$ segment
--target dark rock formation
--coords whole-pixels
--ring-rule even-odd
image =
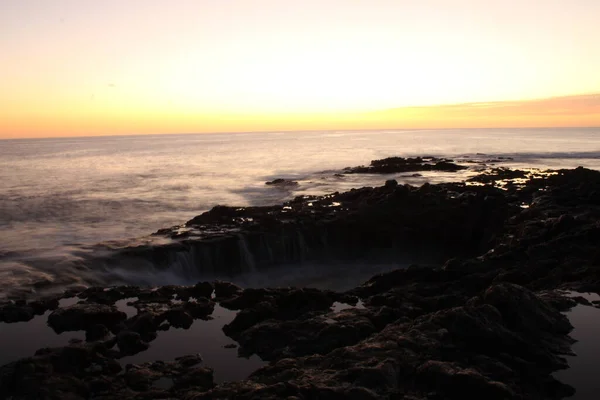
[[[119,349],[123,355],[133,355],[140,352],[145,350],[149,347],[148,343],[144,342],[141,337],[137,332],[127,331],[120,331],[116,337],[117,341],[117,345]]]
[[[0,322],[12,323],[28,321],[34,318],[35,312],[34,308],[28,305],[19,305],[10,303],[3,306],[0,310]]]
[[[510,201],[503,190],[489,186],[468,186],[464,184],[426,185],[419,188],[391,183],[375,188],[363,188],[321,197],[300,196],[279,206],[259,207],[234,207],[218,206],[181,226],[159,231],[154,235],[171,238],[171,243],[149,247],[130,248],[122,257],[136,257],[150,260],[158,268],[168,268],[177,262],[191,276],[214,275],[229,276],[284,264],[331,258],[344,261],[378,257],[387,260],[399,257],[417,262],[440,263],[453,256],[473,256],[488,250],[494,237],[501,232],[509,217],[520,211],[519,205]]]
[[[271,181],[268,181],[264,184],[273,186],[282,187],[297,186],[299,182],[287,179],[279,178]]]
[[[518,179],[526,180],[529,174],[525,171],[521,170],[515,170],[507,168],[502,167],[500,168],[495,168],[471,178],[467,179],[467,182],[475,182],[489,184],[505,184],[510,181]]]
[[[166,319],[172,327],[181,328],[187,329],[192,325],[194,318],[182,307],[176,307],[168,311],[164,314]]]
[[[426,171],[437,171],[454,172],[469,168],[464,166],[456,164],[451,160],[432,157],[417,157],[413,158],[393,157],[371,161],[369,166],[348,167],[344,169],[344,173],[362,173],[385,174]]]
[[[326,323],[318,324],[317,318],[303,319],[303,324],[272,320],[255,326],[242,335],[242,345],[249,340],[253,345],[252,350],[269,355],[275,362],[253,374],[249,381],[221,385],[199,398],[280,398],[285,395],[305,398],[329,396],[371,398],[393,398],[400,395],[416,399],[430,398],[434,394],[440,398],[461,398],[473,394],[494,399],[559,397],[571,393],[570,389],[553,380],[548,372],[565,366],[565,362],[555,355],[566,353],[570,342],[566,334],[570,328],[567,319],[540,298],[520,286],[503,284],[494,286],[460,306],[422,314],[415,319],[399,318],[390,322],[382,329],[377,329],[368,322],[373,310],[347,310],[337,319],[347,321],[342,326],[330,321],[331,315],[321,317]],[[322,325],[334,326],[337,332],[329,338],[344,341],[328,348],[327,335]],[[524,368],[530,375],[523,381]],[[538,328],[531,320],[542,322]],[[263,331],[265,339],[259,339]]]
[[[96,324],[91,326],[86,330],[86,341],[91,342],[101,340],[105,338],[109,335],[109,331],[107,327],[104,325],[100,324]]]
[[[220,281],[216,281],[213,285],[214,285],[214,290],[215,298],[222,299],[226,299],[238,294],[243,290],[240,287],[229,282]]]
[[[127,318],[126,314],[115,307],[96,303],[79,303],[66,308],[60,308],[52,312],[48,318],[48,324],[58,333],[69,331],[86,330],[97,324],[101,324],[108,327],[112,327],[123,321]]]
[[[192,391],[200,391],[205,392],[214,386],[211,368],[195,367],[202,360],[197,357],[187,357],[178,359],[173,362],[158,362],[135,365],[128,365],[124,373],[119,363],[105,355],[106,351],[100,346],[71,346],[58,349],[45,349],[34,356],[0,367],[0,397],[5,398],[34,399],[83,399],[87,398],[106,399],[121,399],[128,398],[145,399],[168,398],[182,398]],[[165,388],[161,388],[158,383],[161,379],[172,383]]]
[[[210,254],[212,266],[241,262],[240,240],[244,240],[254,266],[268,265],[286,257],[276,255],[279,248],[293,248],[293,238],[302,235],[305,255],[317,257],[325,245],[319,238],[326,234],[328,248],[343,249],[351,258],[363,254],[366,249],[383,251],[393,246],[408,250],[437,251],[431,265],[418,264],[376,276],[346,293],[304,288],[267,288],[245,289],[224,281],[204,282],[191,286],[166,286],[154,289],[130,287],[92,288],[75,294],[86,302],[54,310],[47,320],[56,331],[85,330],[87,342],[55,349],[41,349],[33,356],[0,367],[0,398],[76,398],[293,399],[453,399],[476,398],[503,399],[560,399],[572,394],[573,389],[553,379],[552,372],[568,366],[563,356],[571,352],[570,324],[562,312],[585,300],[566,298],[561,290],[600,291],[600,227],[600,172],[580,169],[527,173],[493,170],[468,184],[423,185],[419,188],[389,183],[379,188],[366,188],[320,197],[300,197],[281,206],[238,208],[220,206],[186,223],[187,234],[181,236],[181,228],[161,231],[179,243],[151,250],[158,259],[173,251],[193,248],[204,263]],[[240,356],[256,354],[270,363],[242,381],[214,384],[211,369],[195,354],[172,361],[127,366],[123,373],[117,359],[144,350],[161,330],[190,326],[194,319],[209,317],[217,301],[224,307],[239,312],[222,330],[237,343]],[[24,321],[57,306],[56,299],[38,303],[21,301],[4,304],[1,309],[2,322]],[[112,304],[126,298],[138,298],[130,303],[138,312],[128,319]],[[272,259],[263,258],[259,247],[270,239]],[[354,305],[337,312],[331,307],[336,301]],[[423,164],[404,160],[404,164]]]

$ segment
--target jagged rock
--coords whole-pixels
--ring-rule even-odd
[[[396,187],[398,184],[398,182],[396,180],[392,179],[390,180],[386,180],[385,185],[385,187],[392,188]]]
[[[35,312],[33,307],[26,305],[8,304],[0,309],[0,322],[12,323],[28,321],[34,318]]]
[[[188,313],[187,313],[183,307],[176,307],[178,308],[173,308],[166,312],[164,315],[171,326],[178,328],[182,328],[187,329],[193,324],[194,318]]]
[[[288,318],[292,318],[295,316],[301,315],[307,312],[318,310],[328,310],[334,302],[335,296],[332,292],[309,288],[302,288],[283,293],[276,298],[276,307],[279,313],[283,314]]]
[[[154,370],[151,366],[143,366],[131,365],[126,371],[124,375],[125,381],[128,386],[133,389],[139,391],[144,391],[150,389],[153,382],[157,380],[164,375],[159,371]]]
[[[0,367],[0,394],[15,398],[174,398],[191,399],[362,398],[447,399],[479,398],[557,399],[572,394],[574,390],[553,379],[552,372],[567,366],[563,355],[571,353],[570,325],[562,313],[583,300],[566,298],[561,290],[600,291],[599,253],[600,173],[583,169],[527,174],[523,181],[505,189],[459,184],[424,185],[420,188],[393,184],[378,188],[364,188],[328,196],[300,196],[282,206],[241,208],[218,207],[189,222],[187,239],[169,249],[189,249],[192,243],[239,251],[241,234],[258,267],[268,264],[256,250],[266,238],[283,243],[281,248],[294,248],[292,238],[303,235],[305,255],[314,256],[326,231],[329,247],[343,249],[352,259],[363,249],[388,249],[397,242],[410,249],[427,242],[426,253],[443,248],[430,265],[416,265],[372,277],[365,284],[344,293],[312,289],[242,289],[228,282],[202,283],[187,287],[167,286],[153,289],[93,288],[71,293],[94,303],[55,310],[50,318],[62,328],[85,329],[88,336],[103,323],[117,336],[94,342],[38,351],[35,356]],[[239,355],[256,354],[271,362],[244,380],[213,385],[212,373],[196,354],[171,362],[154,362],[131,367],[122,375],[117,358],[145,349],[158,331],[189,324],[196,318],[207,318],[214,308],[213,285],[215,297],[223,307],[242,311],[222,330],[239,343]],[[20,301],[2,305],[18,315],[23,308],[37,314],[58,305],[51,299],[46,304]],[[127,320],[110,305],[116,298],[139,297],[133,304],[139,314]],[[330,308],[335,300],[355,305],[360,297],[362,306],[334,312]],[[421,158],[406,163],[435,165],[446,161]],[[228,253],[220,265],[241,261]],[[273,259],[285,259],[274,246]]]
[[[96,370],[91,374],[99,374],[116,375],[120,369],[119,363],[102,355],[98,347],[90,346],[73,345],[60,348],[38,350],[35,355],[0,367],[0,395],[4,398],[34,398],[52,399],[66,398],[89,398],[90,388],[85,378],[87,371]]]
[[[254,307],[245,309],[239,312],[229,324],[224,325],[223,330],[229,337],[236,337],[238,333],[243,331],[262,321],[266,320],[275,316],[278,311],[271,302],[261,302]]]
[[[105,326],[101,324],[97,324],[90,326],[86,331],[86,341],[91,342],[101,340],[108,336],[109,332],[108,328]]]
[[[234,297],[220,301],[220,306],[233,310],[240,310],[250,308],[255,306],[259,303],[265,301],[269,302],[273,301],[274,291],[270,289],[258,288],[248,288],[240,292]]]
[[[107,305],[97,304],[80,303],[64,308],[60,308],[52,312],[48,318],[48,324],[58,333],[69,331],[86,330],[92,326],[97,324],[101,324],[110,328],[125,320],[128,316],[123,312],[119,311],[116,307]]]
[[[197,298],[202,297],[209,299],[210,299],[214,289],[213,290],[213,285],[209,282],[200,282],[195,285],[194,286],[192,290],[190,291],[193,296]]]
[[[184,310],[195,319],[207,319],[213,313],[214,309],[215,303],[205,298],[198,298],[197,302],[187,302],[183,304]]]
[[[471,178],[467,179],[467,182],[475,182],[488,184],[492,184],[501,181],[510,181],[516,179],[523,179],[527,178],[527,172],[522,170],[514,170],[507,168],[502,167],[498,168],[494,168],[484,173]]]
[[[114,304],[116,301],[128,298],[136,297],[140,294],[141,290],[138,286],[120,286],[107,289],[105,288],[95,287],[89,288],[77,294],[78,298],[85,299],[89,303],[94,303],[110,305]]]
[[[493,400],[502,400],[514,398],[515,396],[514,392],[503,383],[491,380],[472,368],[462,368],[455,364],[446,362],[430,360],[418,367],[416,379],[419,385],[423,386],[424,390],[435,390],[444,396],[453,399],[463,399],[467,393],[475,398],[483,398]]]
[[[177,378],[174,382],[174,390],[178,390],[191,388],[203,390],[209,390],[214,386],[213,373],[212,369],[201,367],[195,367],[187,370],[184,374]]]
[[[262,321],[272,318],[280,320],[291,320],[304,314],[316,311],[328,311],[338,295],[330,291],[323,291],[316,289],[305,288],[301,289],[275,290],[256,290],[248,289],[243,291],[229,302],[225,302],[225,306],[233,306],[239,308],[245,307],[236,316],[233,321],[223,327],[225,333],[234,338],[241,332]]]
[[[281,187],[292,186],[297,186],[299,182],[288,179],[279,178],[271,181],[268,181],[264,184],[269,185]]]
[[[188,367],[196,365],[202,362],[203,360],[201,355],[199,354],[192,354],[194,355],[189,355],[181,357],[176,358],[176,362],[183,367],[187,368]]]
[[[133,355],[145,350],[149,347],[148,343],[144,342],[141,337],[141,335],[136,332],[128,331],[120,331],[117,336],[117,345],[122,354],[127,355]]]
[[[215,281],[213,284],[214,288],[214,292],[215,298],[222,299],[226,299],[231,297],[240,293],[243,289],[236,285],[229,282],[221,281]]]
[[[240,353],[247,355],[255,353],[265,360],[269,360],[309,354],[323,354],[337,348],[356,343],[377,331],[369,317],[369,312],[364,310],[346,310],[341,312],[317,316],[313,318],[283,321],[270,319],[257,323],[251,324],[245,329],[233,330],[240,327],[240,322],[234,325],[226,325],[223,329],[226,334],[237,340],[240,344]]]
[[[27,306],[31,307],[36,315],[40,315],[44,314],[47,310],[53,310],[59,307],[59,302],[57,298],[47,298],[45,299],[41,299],[29,302]]]
[[[384,174],[423,171],[444,171],[453,172],[469,168],[454,163],[450,160],[431,157],[418,157],[414,158],[392,157],[383,159],[377,160],[373,160],[369,166],[363,166],[347,168],[343,171],[346,173],[377,173]]]
[[[139,314],[128,320],[127,320],[126,324],[131,331],[139,333],[141,335],[146,335],[154,333],[158,330],[158,324],[154,315],[149,312],[144,312],[146,313]]]
[[[520,286],[507,283],[495,285],[486,290],[483,296],[483,302],[490,304],[500,311],[505,322],[511,329],[529,334],[538,336],[542,332],[554,332],[566,334],[573,329],[566,316],[556,312],[556,310],[537,297],[531,292]]]

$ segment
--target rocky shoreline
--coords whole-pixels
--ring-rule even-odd
[[[171,241],[161,245],[126,249],[129,255],[147,257],[160,266],[175,254],[185,254],[200,274],[225,268],[231,272],[269,268],[285,262],[325,259],[329,256],[364,259],[383,253],[388,257],[407,256],[418,264],[375,276],[363,284],[345,292],[304,288],[242,288],[226,281],[204,281],[192,286],[87,288],[44,298],[13,300],[0,306],[0,323],[26,322],[48,313],[47,324],[56,332],[85,331],[85,339],[63,347],[39,349],[34,356],[0,366],[0,398],[25,399],[114,399],[118,398],[245,399],[263,398],[314,399],[460,399],[467,398],[513,399],[559,399],[571,395],[574,389],[554,379],[553,372],[568,367],[563,356],[571,354],[571,325],[563,313],[585,299],[566,296],[566,290],[600,293],[600,270],[598,245],[600,238],[600,172],[583,169],[548,171],[524,171],[496,168],[462,182],[414,187],[388,180],[383,187],[358,189],[324,196],[302,196],[278,206],[241,208],[218,206],[182,225],[154,233]],[[198,354],[138,364],[121,364],[120,359],[145,351],[165,331],[188,328],[197,320],[210,319],[217,306],[238,312],[222,332],[237,343],[239,356],[257,355],[268,364],[241,381],[215,382],[213,371]],[[451,160],[394,159],[392,164],[438,168],[454,165]],[[117,305],[123,300],[136,311],[130,317]],[[387,174],[389,162],[370,164],[383,167]],[[74,304],[62,306],[64,299],[72,299]]]

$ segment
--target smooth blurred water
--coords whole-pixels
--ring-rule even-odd
[[[566,356],[569,365],[568,369],[558,371],[554,373],[554,377],[562,382],[570,385],[576,389],[576,393],[568,399],[573,400],[581,400],[596,399],[600,390],[600,383],[597,378],[596,373],[600,356],[600,344],[598,340],[600,333],[600,326],[597,322],[600,316],[600,309],[589,305],[578,304],[566,314],[574,329],[569,335],[577,341],[571,346],[575,356]],[[599,294],[590,293],[570,292],[570,296],[581,296],[592,302],[600,300]]]
[[[0,295],[12,287],[44,277],[54,279],[61,274],[61,265],[77,260],[77,252],[87,251],[84,246],[104,241],[144,236],[164,227],[180,224],[217,204],[238,205],[260,205],[277,203],[300,194],[319,194],[381,184],[390,176],[349,175],[341,178],[333,175],[344,167],[367,164],[373,159],[394,155],[475,156],[480,153],[515,157],[508,165],[549,168],[585,166],[600,169],[600,128],[577,129],[412,130],[385,130],[379,131],[210,134],[13,140],[0,140]],[[460,174],[424,173],[422,177],[397,176],[398,181],[416,184],[460,179],[475,172],[469,171]],[[265,181],[280,177],[299,179],[300,185],[289,190],[265,186]]]

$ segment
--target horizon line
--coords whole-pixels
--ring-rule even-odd
[[[15,138],[4,138],[0,137],[0,141],[39,140],[70,139],[112,138],[121,138],[146,136],[205,135],[230,135],[263,133],[267,134],[272,133],[309,133],[350,132],[367,132],[390,131],[439,131],[462,130],[529,130],[552,129],[600,129],[600,125],[596,126],[525,126],[521,127],[517,126],[507,127],[464,127],[442,128],[384,128],[362,129],[330,129],[288,130],[262,130],[240,131],[191,132],[177,132],[114,134],[90,135],[62,136],[27,137]]]
[[[230,122],[238,122],[237,126],[210,126],[210,121],[206,120],[208,129],[199,131],[185,129],[180,131],[166,129],[157,132],[147,128],[120,130],[94,132],[94,126],[90,126],[87,134],[85,127],[77,131],[67,132],[63,136],[58,128],[49,128],[47,133],[42,130],[23,132],[24,136],[17,137],[19,130],[13,132],[7,131],[0,136],[0,140],[38,139],[81,137],[171,135],[200,134],[239,134],[243,133],[349,131],[415,130],[474,129],[533,129],[556,128],[600,128],[600,92],[567,95],[521,100],[502,100],[406,106],[365,111],[328,112],[262,113],[244,123],[250,129],[245,129],[238,119],[252,115],[241,112],[232,112],[228,115]],[[584,114],[593,118],[582,119],[578,125],[576,121],[565,121],[563,117],[581,118]],[[269,118],[282,118],[275,126],[280,125],[284,129],[272,129],[274,120]],[[262,121],[265,129],[251,125],[257,121]],[[413,114],[431,111],[431,116]],[[537,121],[522,118],[537,116]],[[550,125],[545,125],[543,118],[547,119]],[[352,125],[363,126],[352,129]],[[298,128],[288,128],[297,124]],[[316,122],[315,117],[323,119]],[[61,136],[54,135],[50,132],[54,132]]]

